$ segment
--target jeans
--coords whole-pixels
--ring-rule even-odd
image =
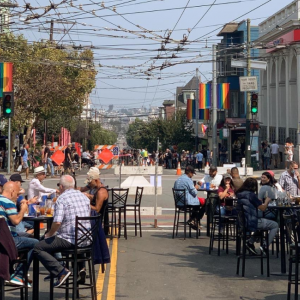
[[[172,169],[172,159],[168,159],[168,165],[169,169]]]
[[[263,169],[267,169],[270,164],[270,157],[264,157],[263,162]]]
[[[74,245],[67,241],[63,239],[56,236],[54,236],[47,239],[41,241],[36,245],[35,246],[33,250],[33,253],[39,260],[43,265],[54,277],[58,277],[60,273],[64,270],[64,268],[57,260],[53,255],[53,252],[59,252],[68,249],[73,249]]]
[[[33,259],[33,249],[35,246],[35,245],[39,243],[39,241],[35,239],[21,236],[16,236],[18,237],[13,237],[15,244],[17,249],[20,250],[28,248],[31,249],[27,254],[27,268],[29,269]],[[17,275],[21,277],[23,276],[23,271],[22,264],[19,264],[15,271],[15,275]],[[26,272],[28,271],[27,269]]]
[[[47,173],[47,165],[49,165],[51,170],[51,176],[54,176],[54,168],[51,158],[48,157],[46,162],[45,163],[44,168]]]
[[[267,247],[271,244],[275,236],[278,231],[278,223],[274,221],[263,218],[259,218],[258,221],[257,229],[260,230],[269,230],[269,233]],[[254,237],[252,236],[249,241],[250,243],[254,243]]]
[[[25,221],[21,221],[17,226],[16,224],[16,230],[18,233],[21,232],[26,232],[26,228],[27,230],[29,229],[33,229],[33,225],[32,225],[29,223]]]

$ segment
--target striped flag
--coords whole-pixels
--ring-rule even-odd
[[[195,106],[195,100],[191,99],[188,99],[187,102],[187,119],[190,120],[195,119],[195,109],[196,111]]]
[[[199,109],[199,120],[209,120],[209,109]]]
[[[199,86],[199,109],[206,109],[211,108],[212,103],[210,102],[212,101],[211,94],[211,84],[206,84],[200,83]]]
[[[229,83],[222,83],[217,85],[217,108],[220,109],[228,109],[230,108],[229,89]]]
[[[0,63],[0,97],[4,96],[3,95],[3,92],[13,92],[13,87],[12,83],[13,77],[13,63],[7,62],[3,63]]]

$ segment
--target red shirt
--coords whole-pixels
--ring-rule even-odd
[[[218,194],[221,193],[223,193],[224,192],[226,188],[224,188],[220,186],[219,186],[218,190]],[[225,198],[230,196],[229,192],[230,193],[233,193],[234,195],[234,190],[231,188],[229,188],[227,192],[228,193],[226,197]],[[224,203],[221,203],[221,206],[224,206],[225,205],[224,201],[224,197],[221,201]]]

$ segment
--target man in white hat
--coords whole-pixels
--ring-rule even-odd
[[[78,189],[82,192],[86,192],[90,190],[92,188],[89,185],[92,180],[96,180],[98,179],[101,183],[100,176],[101,172],[100,171],[97,167],[91,167],[87,173],[87,180],[85,180],[85,182],[86,186],[79,188]]]
[[[58,192],[58,190],[50,188],[47,188],[42,185],[42,181],[46,178],[46,173],[44,167],[40,166],[34,169],[34,177],[29,184],[28,193],[28,199],[31,199],[36,196],[40,196],[40,193],[44,193],[51,194]]]

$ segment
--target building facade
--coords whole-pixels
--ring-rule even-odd
[[[290,137],[295,146],[294,159],[299,162],[299,143],[300,121],[300,29],[300,10],[300,1],[296,0],[285,7],[259,24],[259,37],[255,42],[255,47],[260,48],[261,55],[267,63],[267,71],[261,71],[261,77],[260,81],[261,91],[259,97],[259,119],[262,124],[260,131],[260,136],[262,140],[277,141],[280,146],[280,153],[282,161],[284,161],[284,146],[286,138]]]

